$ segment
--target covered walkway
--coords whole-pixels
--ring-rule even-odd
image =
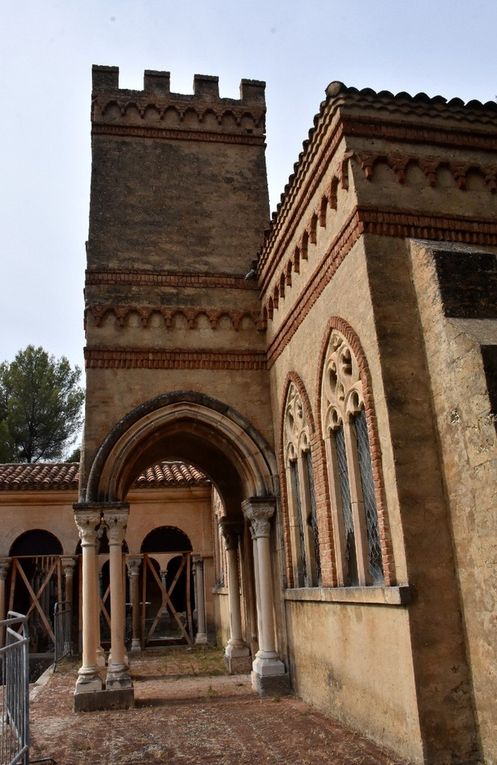
[[[135,685],[135,709],[74,714],[72,698],[77,665],[68,663],[52,676],[47,684],[33,689],[31,709],[32,758],[52,756],[58,765],[146,765],[150,763],[166,763],[170,765],[256,765],[261,762],[279,765],[405,765],[401,761],[293,697],[261,698],[252,690],[248,675],[225,675],[221,650],[200,648],[154,649],[134,658],[132,672]]]

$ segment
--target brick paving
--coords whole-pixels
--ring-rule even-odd
[[[149,763],[165,763],[169,765],[257,765],[261,763],[282,765],[408,765],[391,754],[318,712],[295,697],[261,699],[253,693],[247,675],[229,676],[225,674],[220,651],[211,649],[196,650],[164,649],[141,655],[133,659],[132,672],[134,678],[136,706],[133,710],[74,714],[72,710],[76,665],[68,663],[49,679],[48,684],[33,688],[31,708],[31,758],[52,757],[58,765],[145,765]]]

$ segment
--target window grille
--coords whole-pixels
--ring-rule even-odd
[[[381,583],[383,579],[383,573],[375,494],[366,418],[365,412],[362,410],[355,416],[354,421],[357,444],[357,451],[365,514],[368,546],[368,569],[373,583]]]
[[[319,533],[318,531],[315,492],[312,465],[312,459],[310,451],[303,452],[304,466],[309,493],[310,506],[309,511],[308,520],[310,527],[311,533],[312,549],[314,558],[315,580],[309,584],[313,585],[321,583],[321,573],[319,543]]]
[[[366,414],[365,385],[365,369],[356,356],[353,345],[342,332],[335,328],[330,333],[324,361],[321,382],[321,426],[325,442],[334,534],[337,574],[337,583],[341,586],[381,585],[384,581],[381,538],[384,519],[376,505],[376,477],[372,465]]]
[[[299,587],[305,585],[307,578],[307,573],[305,555],[305,546],[300,493],[300,485],[298,471],[297,461],[295,460],[290,462],[290,472],[292,495],[295,520],[297,528],[297,542],[296,559],[297,580],[295,584]]]
[[[356,554],[355,535],[352,513],[350,489],[349,483],[347,459],[343,425],[334,430],[334,435],[341,500],[341,511],[344,530],[344,586],[354,586],[358,584],[358,574]]]

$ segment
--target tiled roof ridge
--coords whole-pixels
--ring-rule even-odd
[[[265,263],[267,252],[270,248],[280,221],[282,210],[295,188],[298,178],[302,177],[315,152],[316,136],[330,120],[338,107],[348,103],[366,105],[373,109],[383,109],[404,114],[413,114],[484,123],[497,122],[497,101],[493,100],[484,102],[474,99],[467,102],[457,97],[448,100],[442,95],[429,96],[423,91],[414,95],[401,91],[395,94],[387,90],[376,91],[368,87],[360,89],[346,85],[340,81],[331,81],[325,90],[326,98],[320,103],[320,107],[313,119],[313,125],[308,132],[308,136],[303,142],[301,151],[272,215],[258,259],[259,270]]]
[[[182,485],[186,484],[191,485],[207,483],[208,479],[204,473],[194,466],[185,463],[181,461],[171,461],[163,460],[144,470],[136,480],[133,485],[134,488],[145,488],[147,485],[151,487],[174,485]]]
[[[79,463],[6,463],[0,464],[0,490],[20,490],[24,489],[39,490],[48,490],[77,489],[79,477]],[[153,488],[160,487],[204,484],[209,482],[207,476],[197,468],[181,461],[172,461],[164,460],[153,465],[142,472],[133,484],[133,488]]]

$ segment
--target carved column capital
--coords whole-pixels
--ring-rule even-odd
[[[220,519],[219,524],[224,540],[226,550],[238,549],[238,542],[241,531],[241,525],[235,521],[232,521],[224,517]]]
[[[4,558],[0,559],[0,581],[5,581],[7,577],[11,563],[11,559],[9,558]]]
[[[122,507],[108,510],[104,510],[103,517],[105,525],[107,529],[107,533],[109,545],[121,545],[124,540],[126,531],[129,512],[129,507]]]
[[[100,511],[93,509],[76,509],[75,506],[74,517],[79,534],[82,546],[95,546],[97,535],[97,527],[101,521],[101,515]]]
[[[71,556],[61,556],[61,563],[62,567],[65,577],[72,576],[76,565],[75,559]]]
[[[242,508],[245,518],[250,522],[251,534],[253,539],[270,536],[270,521],[275,511],[275,502],[273,498],[259,498],[255,497],[242,501]]]
[[[142,560],[140,556],[127,556],[126,563],[129,577],[137,577],[139,576]]]

